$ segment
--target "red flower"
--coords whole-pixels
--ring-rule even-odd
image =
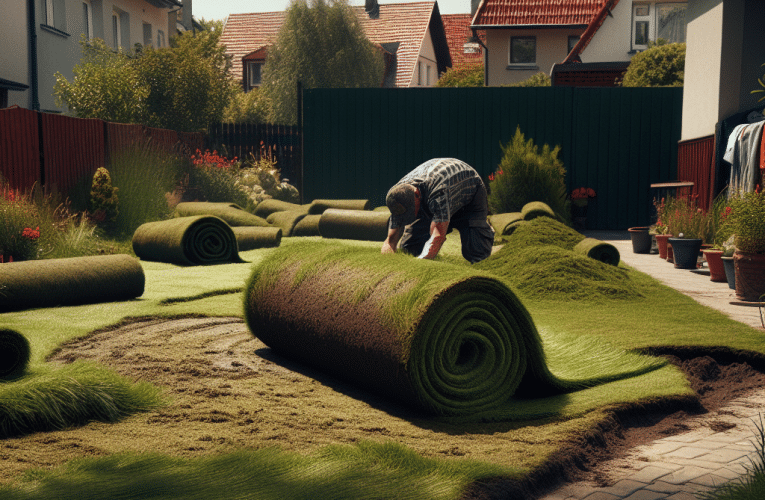
[[[493,173],[490,173],[488,177],[490,181],[494,181],[495,178]]]
[[[596,195],[594,189],[590,188],[581,187],[572,191],[571,195],[571,199],[577,199],[594,198]]]
[[[34,240],[40,237],[39,225],[36,229],[26,228],[24,229],[21,236],[31,240]]]

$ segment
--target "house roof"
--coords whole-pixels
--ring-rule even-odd
[[[419,52],[428,29],[430,29],[438,62],[438,72],[444,71],[452,63],[440,13],[436,1],[390,4],[381,4],[379,18],[370,20],[363,7],[353,7],[369,40],[390,50],[391,44],[399,43],[395,55],[397,61],[395,86],[406,87],[413,77]],[[242,57],[275,42],[280,28],[284,21],[285,12],[272,12],[268,13],[233,14],[229,16],[219,42],[227,47],[227,54],[232,55],[232,74],[242,76]]]
[[[533,26],[587,26],[609,0],[482,0],[472,21],[473,27],[510,27]]]
[[[467,64],[483,62],[483,53],[480,44],[476,53],[464,53],[464,45],[472,35],[472,31],[470,28],[471,14],[450,14],[448,15],[441,15],[452,61],[452,67],[455,68]],[[479,37],[485,42],[485,34],[478,33]]]

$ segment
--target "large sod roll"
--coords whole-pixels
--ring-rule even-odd
[[[26,370],[31,354],[31,350],[29,342],[25,336],[13,330],[0,328],[0,380],[12,379],[18,377]]]
[[[435,414],[450,415],[473,414],[497,407],[509,399],[522,382],[533,385],[538,394],[549,393],[555,383],[545,364],[539,335],[526,309],[507,286],[490,275],[473,271],[466,267],[422,260],[399,254],[380,256],[379,250],[316,242],[302,242],[279,248],[254,269],[245,291],[245,318],[252,333],[279,354],[308,364],[385,395],[394,400]]]
[[[620,259],[620,254],[617,248],[611,244],[594,238],[585,238],[573,247],[573,251],[610,265],[618,266]]]
[[[497,234],[502,235],[510,235],[515,230],[517,226],[524,222],[524,218],[522,212],[511,212],[507,213],[502,213],[489,216],[489,221]]]
[[[298,237],[321,236],[319,229],[319,223],[322,216],[317,214],[315,215],[307,215],[297,222],[292,231],[292,236]]]
[[[348,239],[374,241],[384,241],[387,236],[390,213],[381,211],[361,210],[328,209],[321,214],[319,222],[319,231],[322,237],[327,238]]]
[[[110,255],[26,261],[1,264],[0,269],[0,312],[33,308],[73,305],[129,300],[140,296],[144,293],[145,277],[141,263],[131,255]]]
[[[303,205],[297,204],[275,199],[267,199],[260,202],[256,207],[254,211],[254,214],[265,219],[271,214],[275,212],[288,211],[298,211],[302,210],[307,212],[308,208],[308,205]]]
[[[331,208],[351,210],[370,210],[371,204],[369,200],[349,199],[318,199],[312,201],[308,209],[308,214],[321,214],[326,210]]]
[[[223,220],[230,226],[269,226],[268,222],[263,218],[246,211],[239,206],[233,203],[211,202],[182,202],[177,205],[175,211],[176,216],[181,217],[204,215],[213,215]]]
[[[293,236],[293,231],[300,221],[307,216],[307,212],[300,210],[291,210],[289,211],[281,211],[270,214],[267,218],[268,223],[281,228],[283,232],[283,236],[288,237]]]
[[[282,229],[277,227],[241,226],[243,227],[233,227],[232,230],[236,239],[239,251],[244,251],[261,248],[276,247],[280,245],[282,236]]]
[[[186,265],[214,264],[228,262],[243,262],[239,256],[236,238],[232,229],[227,223],[215,216],[192,216],[147,223],[140,226],[135,232],[132,239],[133,250],[140,259]]]

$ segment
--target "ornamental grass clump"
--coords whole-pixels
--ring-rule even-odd
[[[532,139],[526,140],[519,126],[512,140],[502,147],[503,156],[497,170],[489,176],[489,191],[488,200],[490,211],[494,214],[520,212],[527,203],[537,201],[546,203],[562,221],[569,220],[569,203],[565,179],[565,170],[562,163],[558,158],[560,146],[551,149],[546,143],[541,152]]]

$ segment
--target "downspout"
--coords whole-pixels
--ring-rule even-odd
[[[488,48],[479,37],[476,32],[476,28],[471,28],[472,35],[473,41],[479,44],[483,47],[484,53],[484,86],[488,87],[489,76],[488,53]]]
[[[29,65],[29,74],[31,98],[31,108],[35,111],[40,111],[38,83],[37,47],[37,34],[36,25],[35,0],[28,0],[28,21],[29,43],[30,56]]]

